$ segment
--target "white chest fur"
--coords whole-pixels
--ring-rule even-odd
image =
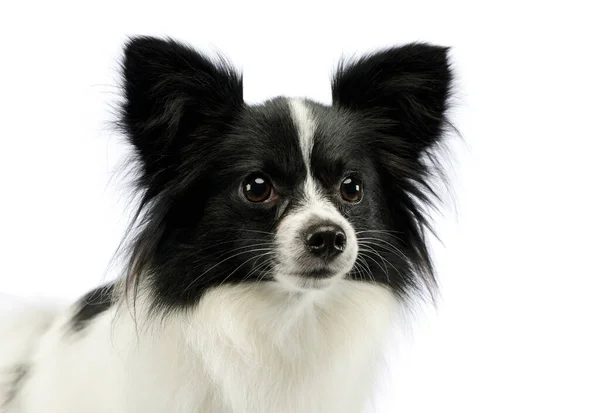
[[[207,293],[194,310],[155,321],[138,320],[137,329],[127,310],[121,310],[115,320],[115,311],[105,313],[88,326],[81,337],[69,338],[60,319],[45,336],[33,360],[35,371],[22,390],[18,413],[97,413],[104,412],[249,413],[300,413],[361,412],[370,393],[383,341],[391,324],[398,303],[389,291],[381,287],[353,281],[341,281],[329,290],[292,295],[274,284],[255,284],[220,287]]]

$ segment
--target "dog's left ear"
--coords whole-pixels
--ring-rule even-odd
[[[452,78],[448,60],[448,48],[419,43],[415,43],[404,46],[392,48],[366,56],[354,61],[341,63],[332,83],[333,105],[364,114],[378,130],[386,135],[400,138],[407,156],[416,156],[437,142],[441,135],[450,92],[450,86]]]
[[[178,173],[190,150],[208,140],[221,138],[226,132],[243,105],[242,76],[224,60],[212,59],[177,41],[144,36],[131,38],[125,46],[122,67],[124,98],[121,113],[121,124],[136,152],[141,165],[140,184],[153,193],[158,192],[170,181],[180,178]]]

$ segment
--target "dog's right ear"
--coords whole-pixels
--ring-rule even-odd
[[[414,159],[420,156],[422,152],[440,141],[446,121],[446,113],[451,90],[452,75],[448,54],[449,48],[423,43],[414,43],[403,46],[394,47],[353,60],[341,63],[332,81],[333,105],[363,114],[376,122],[379,132],[389,137],[395,137],[395,143],[390,142],[405,155]]]
[[[215,61],[182,44],[170,39],[165,40],[151,37],[136,37],[129,40],[125,47],[122,68],[124,95],[120,121],[141,162],[142,172],[139,183],[144,187],[157,189],[176,177],[178,168],[185,159],[185,152],[200,140],[215,138],[224,133],[243,104],[242,76],[222,59]]]

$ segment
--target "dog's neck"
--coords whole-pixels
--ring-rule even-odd
[[[173,368],[182,370],[179,376],[196,376],[198,386],[203,387],[210,383],[230,394],[244,395],[224,402],[236,411],[269,411],[288,412],[291,405],[305,405],[306,409],[297,411],[360,411],[355,404],[370,392],[384,341],[399,305],[397,299],[384,287],[362,282],[342,280],[327,290],[295,293],[284,290],[275,283],[259,283],[223,286],[210,290],[193,310],[161,318],[159,327],[149,321],[147,330],[135,339],[142,354],[152,354],[158,362],[142,375],[172,376]],[[264,405],[265,401],[256,395],[273,394],[268,406]],[[348,396],[348,388],[362,389],[354,395]]]

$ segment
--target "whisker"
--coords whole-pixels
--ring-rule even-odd
[[[245,249],[252,248],[260,246],[272,246],[272,242],[263,242],[261,243],[257,243],[253,244],[245,245],[224,251],[219,251],[218,253],[210,254],[206,256],[201,257],[194,261],[194,262],[198,262],[202,261],[206,259],[206,257],[214,257],[218,259],[232,252],[239,251]]]
[[[261,269],[261,272],[256,282],[261,282],[268,274],[268,272],[266,270],[267,268],[263,269]]]
[[[404,252],[397,248],[396,246],[389,242],[385,240],[379,239],[381,238],[365,237],[361,237],[363,238],[358,239],[358,243],[364,242],[365,244],[376,245],[383,248],[387,248],[383,245],[377,243],[381,242],[385,244],[386,245],[388,245],[387,250],[391,252],[394,251],[398,253],[402,258],[408,262],[410,261],[406,255],[405,256]],[[392,250],[389,249],[391,248]]]
[[[269,251],[269,252],[261,254],[255,257],[252,257],[247,260],[243,262],[237,267],[227,276],[224,278],[220,284],[221,285],[226,282],[229,278],[243,266],[248,262],[252,260],[257,260],[265,256],[271,255],[275,253],[271,251]]]
[[[270,235],[277,235],[273,232],[265,231],[254,230],[244,229],[240,229],[241,231],[254,233]]]
[[[267,259],[266,261],[260,264],[247,274],[247,276],[242,280],[244,281],[250,278],[254,273],[264,271],[270,266],[271,262]],[[261,281],[263,276],[267,274],[265,273],[260,273],[261,277],[256,281]]]
[[[210,244],[210,246],[203,248],[199,248],[195,245],[191,244],[187,245],[183,245],[183,247],[187,249],[192,250],[197,253],[198,252],[206,251],[207,250],[221,245],[240,242],[240,240],[238,239],[230,239],[223,241],[219,242]],[[265,241],[264,239],[260,238],[251,238],[247,239],[244,239],[244,241]]]
[[[367,234],[371,233],[376,234],[382,234],[386,236],[388,236],[397,240],[400,242],[405,242],[398,235],[403,235],[404,233],[400,231],[384,230],[363,230],[355,233],[357,235],[366,233]]]
[[[368,248],[373,252],[377,253],[378,256],[384,261],[388,264],[395,270],[398,275],[402,275],[402,274],[397,268],[394,264],[393,264],[386,258],[378,252],[371,247],[364,245],[363,246],[364,248]],[[389,274],[387,274],[388,276],[388,282],[389,280]]]
[[[257,249],[246,251],[244,251],[235,255],[237,256],[245,254],[251,254],[255,252],[264,251],[268,251],[266,252],[249,258],[237,267],[233,271],[229,276],[231,275],[248,262],[257,259],[261,258],[262,256],[275,255],[275,252],[271,251],[271,249],[270,249],[260,248],[262,249]],[[222,276],[222,273],[217,272],[210,277],[211,280]]]
[[[369,253],[373,253],[377,255],[378,258],[382,259],[382,263],[383,262],[383,258],[377,251],[373,250],[364,250],[363,253],[364,257],[370,259],[376,264],[380,267],[385,274],[388,281],[388,282],[392,282],[391,281],[387,267],[388,266],[382,266],[375,258],[370,255],[369,254]]]
[[[386,262],[384,261],[384,257],[374,248],[373,248],[370,246],[366,245],[362,245],[363,248],[367,250],[364,252],[370,252],[374,254],[379,258],[381,259],[381,261],[385,267],[385,271],[386,275],[388,278],[389,280],[389,270],[388,270]],[[385,260],[388,262],[390,261]]]
[[[376,229],[372,229],[370,230],[365,230],[357,231],[354,233],[358,234],[370,232],[389,233],[396,233],[401,234],[404,232],[391,230]]]
[[[365,274],[369,276],[373,282],[374,280],[375,282],[375,277],[371,268],[368,264],[368,263],[365,257],[363,256],[358,257],[360,258],[361,262],[365,269]]]
[[[355,267],[356,271],[359,276],[361,280],[366,281],[367,270],[364,265],[360,260],[361,257],[357,257],[357,262],[356,260]],[[362,269],[363,271],[360,270]],[[364,273],[362,272],[365,271]]]
[[[188,291],[193,285],[207,273],[213,269],[227,261],[236,257],[243,254],[248,253],[264,251],[272,251],[272,249],[270,248],[259,248],[254,250],[246,251],[242,251],[228,257],[213,265],[209,268],[203,272],[190,283],[184,290],[184,292]]]

